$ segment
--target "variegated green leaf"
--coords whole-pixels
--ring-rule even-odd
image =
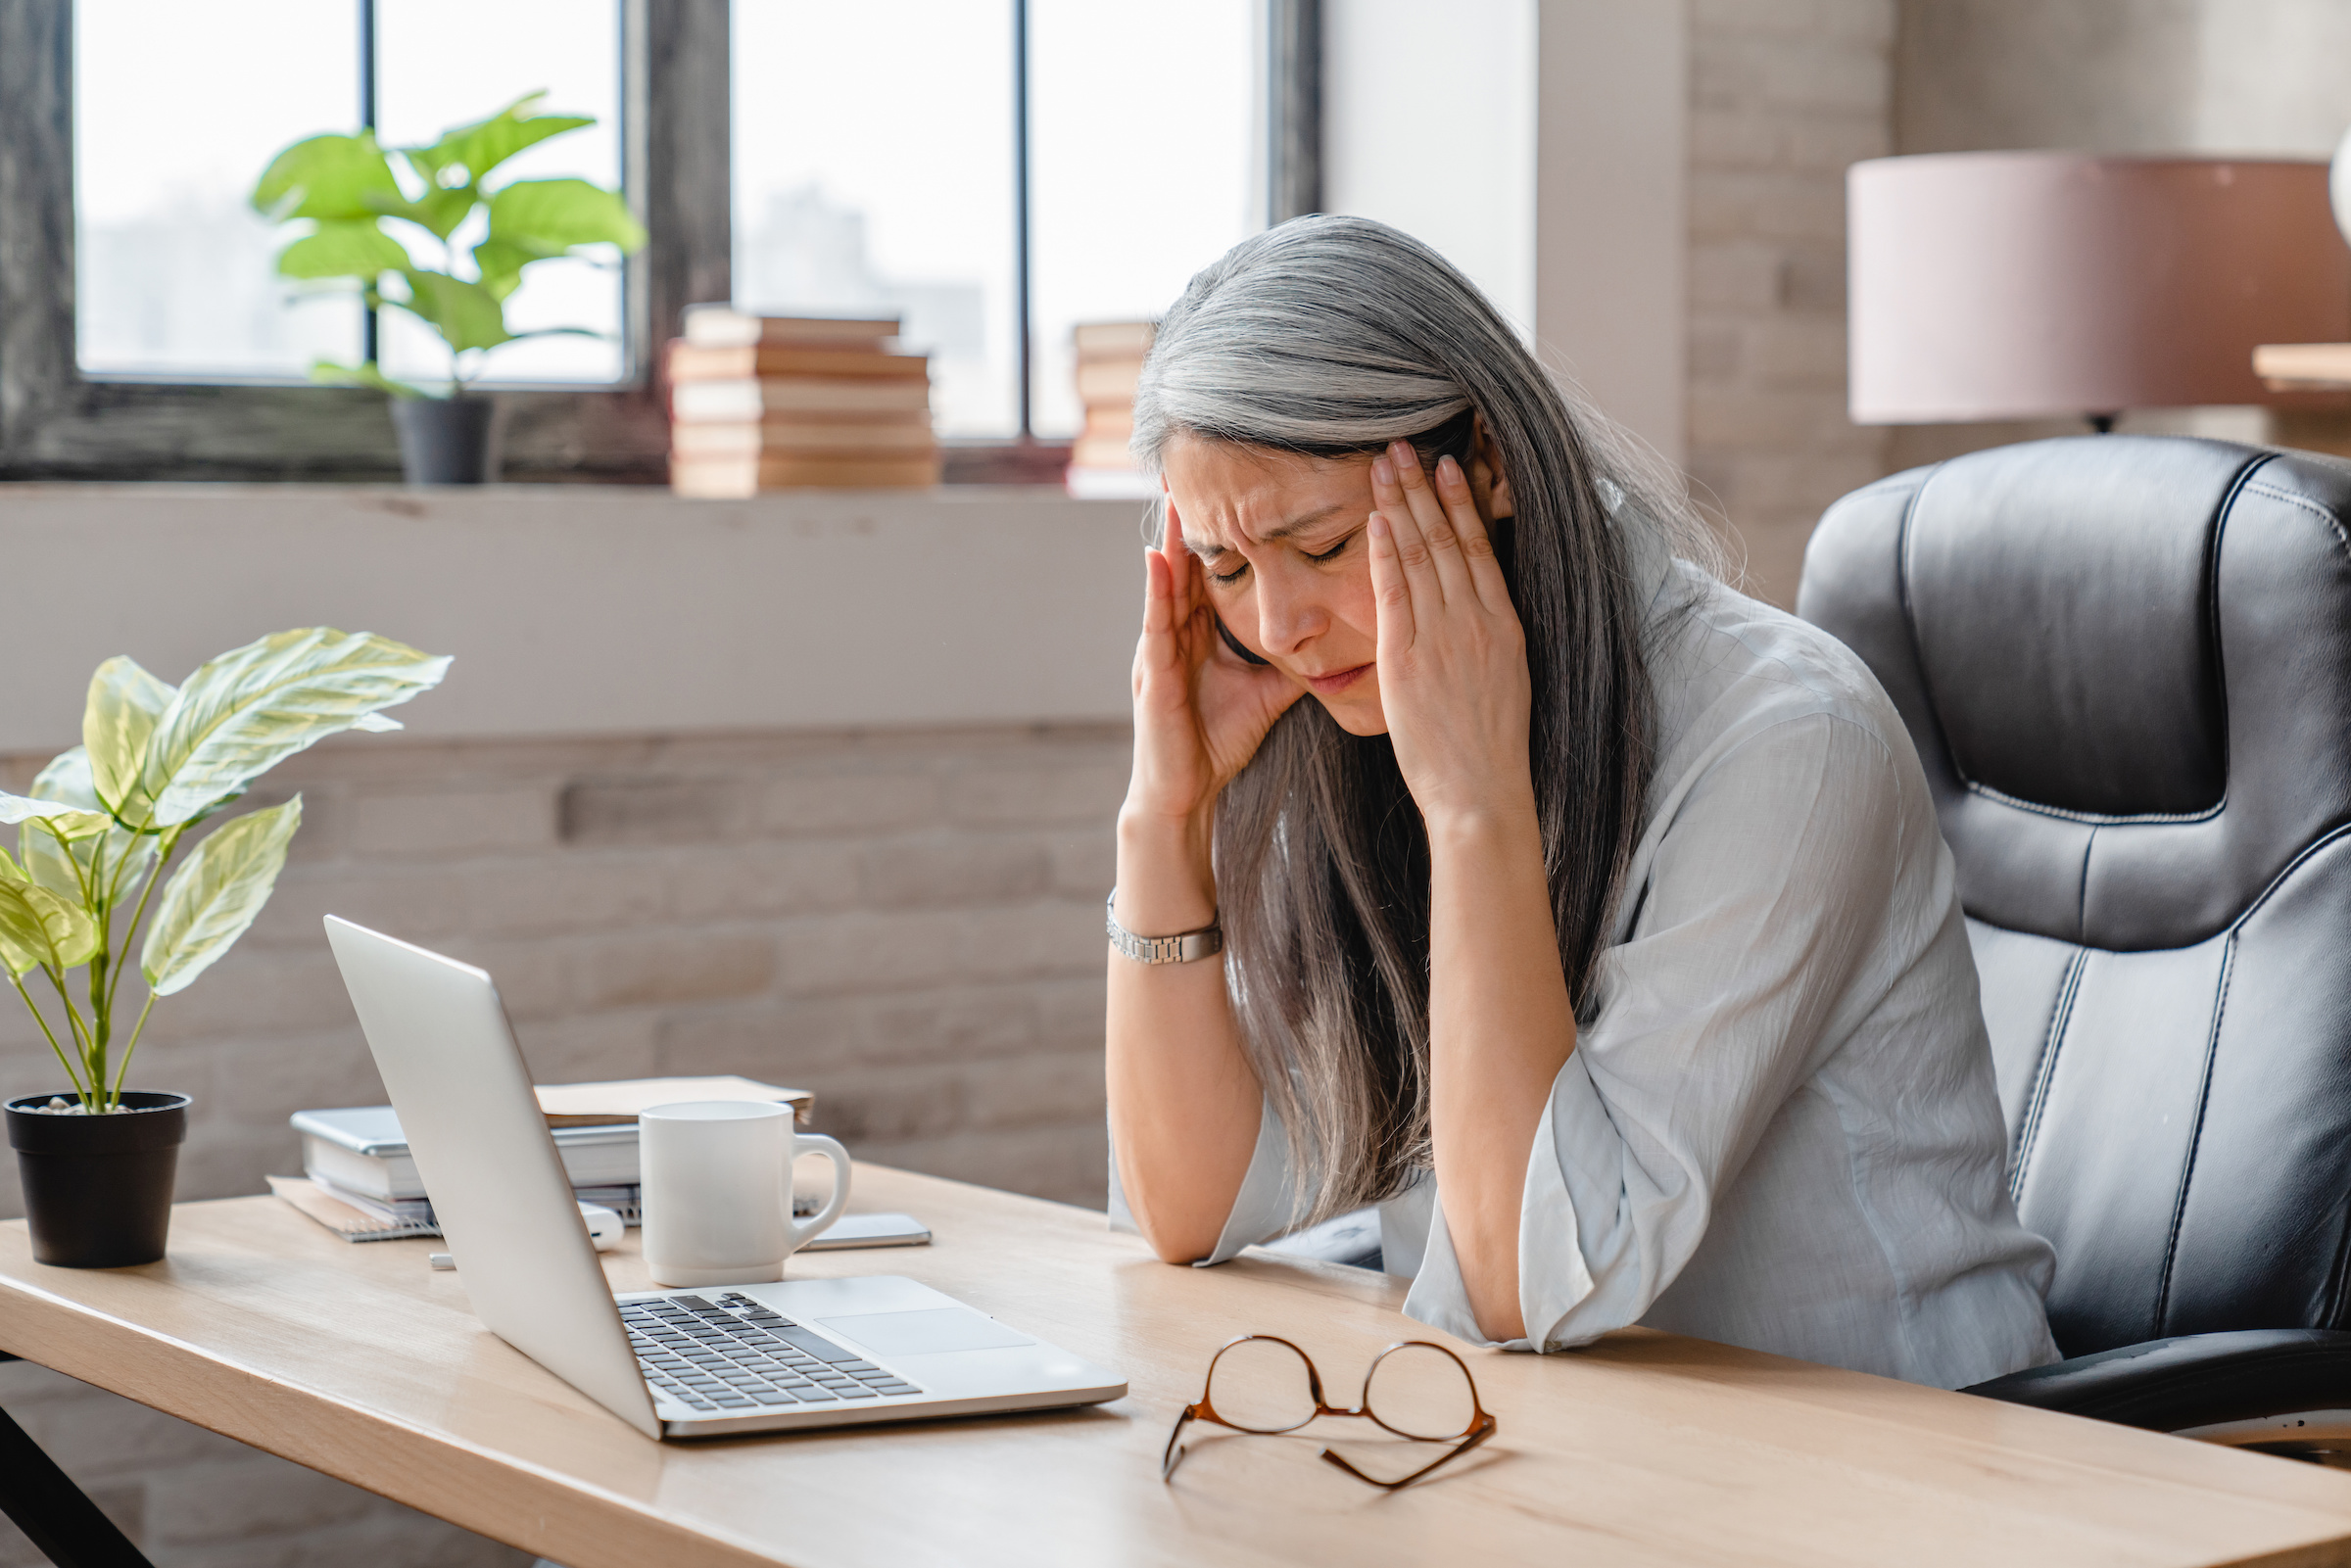
[[[159,720],[149,744],[143,785],[155,799],[154,825],[165,828],[188,822],[284,758],[439,684],[451,662],[387,639],[321,628],[285,631],[216,657],[190,675]]]
[[[203,838],[164,885],[141,955],[142,974],[156,995],[168,995],[185,988],[233,945],[265,905],[301,819],[301,796],[280,805],[236,818]]]
[[[0,824],[19,824],[37,819],[50,822],[58,832],[69,836],[82,836],[103,831],[112,822],[101,812],[92,812],[73,804],[52,800],[25,797],[0,792]]]
[[[42,822],[34,821],[20,829],[20,849],[28,879],[90,910],[109,908],[127,899],[134,899],[154,866],[159,846],[155,836],[133,834],[114,826],[104,832],[62,842]]]
[[[94,673],[89,688],[82,729],[88,774],[95,803],[137,827],[145,801],[132,799],[139,794],[148,743],[159,719],[177,692],[174,688],[150,674],[129,657],[120,655],[103,662]]]
[[[10,879],[0,879],[0,958],[15,975],[42,964],[63,970],[86,963],[96,950],[98,933],[94,921],[78,905],[42,886]]]

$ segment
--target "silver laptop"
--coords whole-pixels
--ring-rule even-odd
[[[491,976],[483,971],[330,916],[326,933],[474,1310],[492,1332],[650,1437],[694,1437],[1066,1406],[1122,1399],[1128,1387],[1118,1375],[993,1319],[907,1277],[880,1276],[613,1295],[600,1268]]]

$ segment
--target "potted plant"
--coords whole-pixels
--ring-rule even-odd
[[[151,1262],[164,1255],[177,1150],[184,1137],[187,1094],[124,1089],[130,1058],[156,1000],[185,988],[229,950],[265,905],[301,818],[301,798],[233,817],[196,837],[194,833],[282,759],[343,730],[399,730],[381,711],[439,684],[450,661],[372,635],[310,628],[286,631],[211,659],[175,689],[124,656],[106,660],[90,680],[81,744],[58,756],[35,778],[30,797],[0,793],[0,823],[17,825],[17,854],[0,849],[0,970],[34,1017],[66,1074],[68,1089],[8,1100],[4,1116],[21,1166],[36,1260],[73,1267]],[[137,958],[145,994],[125,1038],[121,984],[143,920],[146,933]]]
[[[369,309],[404,309],[436,331],[450,353],[447,388],[432,392],[386,376],[372,359],[355,366],[317,360],[311,371],[315,380],[370,386],[388,393],[407,476],[410,483],[484,483],[496,474],[496,402],[466,392],[492,351],[505,344],[548,335],[598,335],[578,326],[516,333],[507,329],[504,308],[531,264],[607,245],[626,255],[644,246],[646,234],[619,194],[575,177],[510,181],[489,190],[484,183],[508,158],[537,143],[596,123],[592,117],[537,114],[545,93],[532,93],[483,120],[451,129],[430,145],[401,148],[395,165],[370,132],[320,135],[297,142],[276,155],[252,193],[251,205],[276,222],[308,221],[312,227],[278,253],[278,274],[314,287],[357,288]]]

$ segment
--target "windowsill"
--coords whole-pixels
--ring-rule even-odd
[[[932,491],[785,492],[740,500],[692,500],[652,487],[560,485],[430,489],[370,485],[21,482],[0,485],[0,514],[14,581],[58,589],[21,593],[11,614],[12,669],[0,689],[0,754],[45,754],[73,743],[89,670],[119,652],[174,681],[206,657],[274,630],[312,623],[374,631],[457,658],[447,684],[398,715],[422,736],[504,737],[1126,720],[1139,574],[1136,502],[1080,500],[1048,487],[950,486]]]

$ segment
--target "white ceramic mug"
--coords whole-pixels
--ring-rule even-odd
[[[840,1143],[827,1136],[797,1133],[791,1106],[756,1102],[688,1102],[649,1108],[639,1115],[643,1255],[654,1283],[668,1288],[781,1281],[790,1254],[840,1216],[850,1193],[850,1160]],[[835,1170],[832,1196],[815,1217],[795,1224],[792,1216],[792,1160],[797,1153],[823,1154]]]

